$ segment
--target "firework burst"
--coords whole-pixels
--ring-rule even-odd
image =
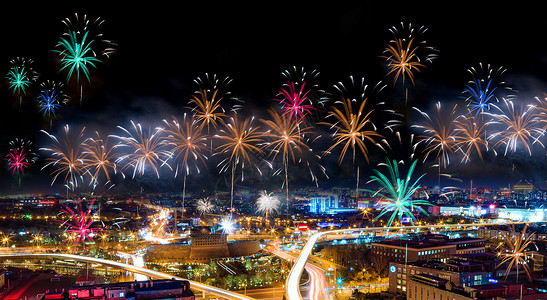
[[[472,113],[458,116],[455,120],[456,132],[456,142],[455,146],[462,152],[463,156],[461,161],[465,163],[469,162],[472,155],[474,152],[482,161],[483,157],[483,151],[489,151],[489,141],[488,143],[486,128],[488,123],[483,121],[482,118],[477,119]],[[497,153],[493,150],[495,155]]]
[[[85,163],[86,155],[83,150],[84,133],[85,127],[80,130],[76,135],[71,135],[70,129],[68,125],[64,125],[64,134],[61,139],[43,130],[40,130],[44,133],[51,139],[52,143],[51,147],[40,148],[40,150],[49,153],[50,157],[46,158],[46,163],[42,169],[49,167],[52,167],[56,169],[50,174],[53,176],[52,183],[53,184],[59,176],[63,177],[63,184],[77,187],[79,181],[83,181],[84,176],[87,171],[87,167]]]
[[[451,155],[457,151],[458,147],[457,143],[458,139],[455,120],[456,116],[457,104],[447,110],[443,109],[441,102],[437,102],[434,116],[432,117],[416,108],[415,109],[425,118],[425,123],[411,126],[422,130],[422,135],[419,136],[420,141],[426,145],[424,151],[425,153],[424,162],[428,157],[433,156],[439,163],[439,168],[449,166]]]
[[[501,80],[501,76],[506,72],[506,68],[500,67],[496,68],[490,65],[484,65],[480,63],[478,68],[473,68],[467,69],[473,78],[465,87],[463,93],[464,96],[471,114],[474,114],[476,119],[483,114],[497,108],[500,98],[509,98],[512,94],[512,90],[506,86],[504,81]],[[503,90],[507,93],[500,94]]]
[[[524,105],[516,106],[513,101],[508,100],[504,100],[504,105],[498,108],[497,113],[489,113],[493,120],[492,123],[499,126],[500,130],[493,133],[489,138],[498,140],[493,147],[504,147],[504,156],[510,152],[515,153],[518,148],[524,148],[531,157],[532,153],[532,145],[536,143],[540,145],[544,148],[544,146],[540,139],[545,133],[542,127],[541,119],[537,117],[536,106],[531,105],[524,107]]]
[[[389,29],[394,37],[387,45],[384,52],[386,55],[382,56],[388,63],[388,75],[394,74],[394,83],[398,82],[398,77],[402,77],[403,85],[407,76],[414,85],[414,72],[420,72],[421,69],[426,67],[425,62],[430,63],[438,57],[437,50],[429,45],[428,47],[426,40],[422,38],[427,30],[424,26],[416,28],[410,24],[406,25],[402,22],[400,28],[394,26]]]
[[[265,214],[267,219],[267,216],[279,210],[280,203],[281,203],[278,197],[276,197],[273,193],[269,193],[264,190],[260,192],[259,196],[256,202],[257,208],[257,212]]]
[[[304,125],[302,119],[291,118],[285,114],[281,115],[273,108],[269,110],[270,115],[270,119],[261,119],[267,129],[265,133],[266,141],[266,148],[269,152],[270,157],[274,160],[279,156],[282,160],[282,164],[285,175],[285,180],[284,184],[286,189],[287,202],[289,197],[288,170],[289,160],[294,164],[302,159],[305,152],[312,151],[306,142],[305,136],[311,133],[311,128]]]
[[[39,74],[32,68],[33,61],[25,58],[18,57],[10,61],[11,66],[5,78],[8,80],[9,86],[9,90],[10,88],[15,96],[16,93],[19,97],[19,101],[20,107],[22,104],[22,95],[26,94],[28,88],[39,78]]]
[[[278,94],[282,98],[273,100],[280,102],[283,115],[288,115],[288,119],[290,120],[293,118],[297,120],[301,120],[305,122],[305,116],[312,113],[312,111],[316,109],[311,103],[308,97],[310,91],[307,87],[306,82],[296,82],[290,81],[282,86]]]
[[[527,234],[526,231],[528,227],[527,223],[521,232],[517,232],[514,225],[512,225],[510,232],[504,236],[502,251],[497,254],[501,258],[501,262],[495,267],[498,268],[501,266],[506,265],[506,278],[512,269],[516,268],[516,281],[518,281],[519,266],[522,266],[529,280],[532,281],[530,270],[528,264],[528,260],[533,259],[527,248],[531,245],[533,234]]]
[[[40,84],[41,90],[36,101],[37,101],[44,118],[48,117],[50,120],[50,129],[52,125],[52,120],[56,117],[56,113],[62,106],[64,104],[68,103],[69,99],[68,95],[65,94],[63,90],[63,84],[58,82],[52,81],[46,81]]]
[[[375,197],[379,197],[385,204],[381,204],[381,213],[374,219],[378,219],[385,215],[390,214],[387,224],[389,228],[396,218],[402,226],[403,217],[408,217],[413,225],[416,218],[413,211],[417,211],[427,215],[427,212],[420,206],[432,205],[426,200],[413,198],[413,194],[420,188],[419,182],[425,174],[421,175],[414,182],[412,178],[417,161],[415,159],[411,164],[405,176],[399,172],[399,163],[393,160],[386,159],[386,163],[379,165],[387,167],[388,175],[384,174],[377,169],[372,170],[376,174],[369,177],[372,179],[368,182],[375,182],[380,185],[379,191],[371,191]]]
[[[88,170],[89,175],[91,176],[90,185],[97,186],[101,178],[104,178],[105,185],[111,183],[111,174],[118,174],[118,166],[116,162],[119,155],[116,151],[117,148],[121,146],[121,142],[113,143],[109,137],[103,138],[99,132],[95,130],[95,136],[87,138],[82,145],[83,147],[83,154],[85,155],[84,162]],[[122,172],[122,176],[124,176]]]
[[[82,201],[78,200],[76,210],[71,209],[68,205],[65,205],[60,214],[62,215],[66,215],[66,220],[61,221],[61,227],[65,227],[65,232],[69,233],[69,238],[64,242],[67,242],[74,238],[73,249],[76,249],[80,244],[85,252],[85,245],[87,241],[93,242],[93,237],[99,232],[105,230],[100,227],[92,227],[99,213],[99,210],[94,211],[92,210],[95,200],[93,199],[86,210],[83,207]]]
[[[11,170],[11,175],[16,177],[18,181],[19,186],[21,186],[21,177],[25,175],[25,170],[27,169],[35,163],[38,157],[32,150],[32,142],[19,139],[15,139],[9,143],[10,149],[6,156],[5,160],[7,160],[8,164],[8,170]]]
[[[162,128],[153,129],[149,126],[148,130],[144,130],[142,125],[131,120],[131,131],[120,126],[116,126],[123,131],[126,135],[110,135],[121,142],[119,146],[128,149],[127,153],[120,155],[115,162],[123,165],[123,169],[133,168],[132,177],[133,179],[137,174],[141,176],[145,174],[148,167],[158,178],[160,178],[159,168],[166,165],[169,169],[172,169],[167,160],[173,155],[166,148],[167,145],[161,141],[163,141],[161,134],[164,132]]]
[[[213,212],[215,208],[215,206],[211,201],[204,199],[199,199],[196,204],[196,208],[200,213],[200,215],[207,214]]]
[[[207,148],[206,140],[206,136],[202,134],[202,130],[201,129],[192,118],[187,118],[186,113],[181,121],[174,118],[171,122],[164,120],[165,126],[166,124],[165,131],[164,141],[170,148],[171,157],[176,161],[175,173],[175,177],[178,175],[179,169],[183,172],[183,210],[184,212],[185,200],[186,180],[191,171],[194,170],[198,173],[200,173],[200,166],[207,166],[206,163],[207,158],[204,154]]]
[[[103,58],[108,58],[114,51],[114,43],[104,39],[102,34],[99,29],[103,21],[101,18],[89,19],[85,14],[82,18],[76,13],[73,19],[67,18],[62,21],[67,26],[67,30],[60,38],[56,48],[53,52],[57,53],[61,60],[61,67],[59,71],[67,71],[67,81],[68,83],[75,73],[76,79],[76,83],[80,88],[80,104],[83,96],[82,91],[83,87],[80,83],[80,76],[82,75],[90,82],[90,68],[97,68],[98,64],[103,62]]]
[[[219,154],[225,156],[218,165],[221,174],[231,168],[231,212],[233,209],[233,193],[235,172],[238,165],[241,167],[241,181],[245,180],[243,171],[247,167],[253,166],[260,174],[262,174],[254,159],[255,156],[264,154],[261,143],[263,143],[263,134],[259,131],[260,127],[253,125],[254,117],[248,117],[243,120],[239,120],[237,113],[223,128],[219,130],[219,134],[215,136],[221,143],[216,149],[215,154]]]

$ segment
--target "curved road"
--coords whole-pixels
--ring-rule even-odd
[[[302,296],[300,295],[299,286],[300,278],[304,269],[307,265],[307,261],[316,243],[323,235],[354,232],[357,231],[379,231],[392,230],[397,231],[402,230],[400,226],[396,227],[377,227],[365,228],[343,229],[332,230],[318,233],[311,235],[292,268],[286,281],[286,294],[288,300],[303,300]],[[454,224],[432,225],[408,226],[404,226],[404,230],[413,229],[449,228],[452,227],[462,228],[466,227],[489,226],[501,225],[522,224],[527,222],[508,222],[506,223],[493,223],[471,224]],[[320,287],[321,283],[317,282],[313,283],[310,279],[310,293],[311,291],[311,285],[316,289]],[[309,298],[312,299],[329,299],[327,298]]]
[[[168,274],[160,272],[123,263],[108,260],[77,255],[56,253],[0,253],[0,257],[55,257],[67,259],[71,259],[88,262],[98,263],[119,268],[136,273],[164,279],[186,280],[186,281],[190,282],[191,288],[200,291],[222,297],[226,299],[247,300],[253,300],[253,298],[233,292],[228,291],[223,289],[207,285]]]

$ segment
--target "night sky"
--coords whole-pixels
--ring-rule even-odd
[[[393,87],[391,77],[386,77],[385,60],[379,57],[392,36],[388,29],[402,22],[418,27],[423,25],[428,29],[424,36],[428,43],[439,50],[439,57],[433,64],[416,75],[416,85],[409,87],[409,103],[425,111],[432,111],[434,102],[462,102],[461,93],[470,78],[466,70],[481,63],[506,67],[505,81],[518,92],[518,98],[527,101],[546,92],[547,65],[543,34],[547,28],[546,19],[539,14],[540,9],[513,2],[510,7],[455,3],[424,7],[413,2],[402,5],[382,1],[378,4],[328,5],[309,5],[278,2],[255,5],[216,4],[206,3],[188,5],[185,1],[177,4],[152,2],[122,7],[95,4],[91,7],[74,7],[48,4],[12,3],[1,10],[2,44],[0,65],[5,75],[10,67],[9,61],[17,56],[32,59],[42,79],[65,81],[65,75],[57,72],[59,65],[55,53],[51,52],[65,28],[61,21],[76,14],[103,18],[102,33],[117,44],[117,50],[108,61],[92,71],[92,83],[84,87],[84,102],[79,105],[77,92],[71,89],[72,104],[60,110],[51,130],[38,111],[32,90],[24,98],[22,107],[8,89],[7,81],[3,80],[1,95],[0,151],[7,154],[9,141],[15,138],[32,140],[37,148],[44,147],[47,140],[41,129],[56,133],[66,124],[116,133],[116,125],[128,127],[130,120],[157,125],[161,119],[182,111],[195,87],[192,80],[207,73],[230,77],[233,81],[230,86],[232,94],[246,103],[246,112],[255,111],[257,115],[263,114],[268,107],[276,103],[272,101],[283,81],[282,72],[294,66],[319,71],[318,84],[322,88],[329,91],[336,82],[352,76],[372,82],[383,80],[387,83],[391,100],[401,99],[400,89]],[[507,157],[485,155],[485,161],[461,165],[456,162],[446,171],[462,181],[446,181],[442,185],[468,186],[471,179],[475,185],[506,186],[528,178],[543,186],[547,178],[545,148],[531,156],[520,152]],[[6,165],[1,175],[0,194],[46,191],[50,184],[49,170],[40,171],[44,161],[40,160],[23,178],[21,187],[11,178]],[[320,185],[355,184],[350,171],[345,171],[327,158],[325,164],[332,179],[320,181]],[[436,178],[434,170],[427,183],[435,184]],[[126,184],[129,188],[142,186],[142,182]],[[52,191],[62,191],[61,185],[55,185]],[[364,169],[374,167],[363,162]],[[314,186],[305,179],[298,181]]]

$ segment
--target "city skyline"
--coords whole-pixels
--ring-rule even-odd
[[[470,78],[467,70],[481,63],[508,69],[503,75],[506,83],[518,92],[516,99],[530,101],[535,97],[543,98],[545,91],[545,54],[535,44],[534,29],[546,25],[534,17],[521,18],[516,8],[514,23],[496,16],[499,7],[484,11],[491,13],[472,21],[463,20],[459,14],[467,9],[455,7],[453,12],[442,15],[432,14],[410,5],[386,16],[388,5],[363,5],[353,7],[295,6],[291,14],[282,7],[275,6],[253,14],[242,13],[237,6],[217,6],[208,11],[198,5],[189,7],[183,12],[151,8],[135,8],[131,13],[115,8],[98,8],[44,7],[50,14],[44,14],[40,6],[23,9],[6,10],[2,19],[4,27],[21,22],[18,32],[5,31],[5,39],[12,42],[2,53],[5,74],[9,69],[9,60],[19,57],[31,58],[42,77],[63,80],[66,75],[57,73],[58,62],[52,52],[64,28],[60,20],[73,17],[75,13],[105,20],[101,26],[105,37],[114,41],[117,48],[107,63],[91,71],[92,83],[84,87],[82,104],[78,103],[78,87],[70,89],[71,105],[60,110],[56,119],[49,124],[35,106],[35,94],[24,95],[22,105],[6,83],[3,88],[1,148],[7,154],[9,141],[18,138],[32,140],[37,150],[48,145],[48,138],[40,130],[59,134],[66,123],[76,130],[85,125],[91,134],[97,128],[111,134],[119,134],[118,126],[129,128],[131,119],[153,127],[172,115],[182,115],[195,88],[193,80],[206,74],[232,78],[230,89],[232,95],[245,103],[244,113],[262,118],[267,117],[267,108],[276,105],[277,92],[284,82],[282,73],[293,68],[318,71],[318,87],[335,94],[335,83],[363,77],[370,84],[380,81],[385,85],[383,99],[398,105],[404,104],[401,85],[393,86],[382,57],[386,44],[393,38],[389,29],[402,23],[427,27],[425,35],[429,45],[439,50],[438,58],[428,67],[415,74],[415,85],[407,85],[408,103],[403,109],[413,106],[432,114],[437,100],[447,106],[453,104],[466,105],[462,93]],[[539,186],[545,186],[545,148],[534,143],[532,156],[520,149],[510,154],[485,152],[483,160],[463,163],[454,158],[443,172],[458,180],[441,177],[441,186],[469,186],[471,179],[477,185],[501,186],[514,185],[522,179],[534,180]],[[1,193],[12,194],[17,190],[28,191],[35,186],[45,189],[51,184],[51,169],[42,170],[44,153],[39,153],[38,164],[30,168],[18,187],[6,166]],[[323,177],[317,181],[318,186],[355,185],[355,167],[348,156],[339,167],[337,155],[327,155],[322,162],[330,179]],[[365,186],[371,172],[386,155],[374,147],[368,164],[360,157],[360,186]],[[216,181],[220,191],[229,190],[229,174],[215,178],[217,170],[209,169],[200,176],[189,177],[189,185],[199,185],[196,180]],[[433,163],[428,159],[419,174],[428,172],[423,184],[435,185],[438,170],[429,168]],[[181,188],[182,179],[166,175],[160,177],[160,184],[175,191]],[[315,185],[304,172],[300,177],[291,172],[290,186]],[[128,176],[122,181],[134,188],[142,187],[141,179]],[[317,149],[326,150],[329,145],[328,138],[317,141]],[[323,137],[328,137],[327,127],[316,127]],[[417,122],[408,116],[403,130]],[[153,176],[145,181],[148,186],[154,186],[156,181]],[[248,175],[242,185],[255,184]],[[283,179],[279,175],[273,185],[281,186]],[[62,184],[56,184],[56,191],[63,192]],[[256,184],[269,181],[265,177]]]

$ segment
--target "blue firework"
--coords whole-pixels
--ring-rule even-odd
[[[464,92],[468,94],[466,100],[468,101],[468,105],[470,112],[475,114],[475,118],[477,118],[479,114],[490,111],[492,108],[497,107],[495,103],[492,102],[492,100],[497,100],[495,95],[496,87],[491,87],[492,83],[492,80],[487,80],[485,86],[483,83],[484,81],[479,79],[475,79],[469,84],[465,86]]]

